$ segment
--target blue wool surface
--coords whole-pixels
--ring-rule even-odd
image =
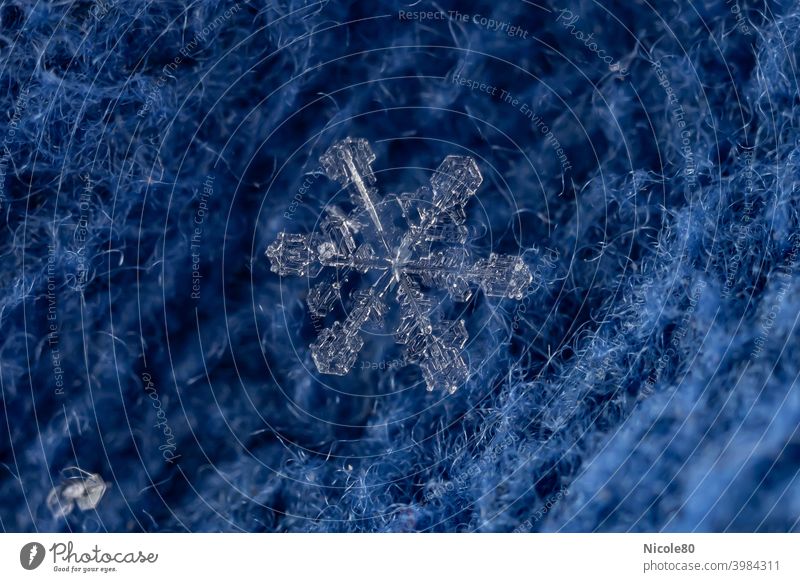
[[[800,313],[800,98],[797,80],[800,3],[792,1],[607,2],[576,0],[560,6],[519,1],[454,3],[129,0],[45,2],[3,0],[0,10],[0,135],[4,145],[0,162],[0,528],[13,531],[800,531],[800,415],[798,317]],[[454,394],[426,391],[418,367],[406,366],[389,330],[368,338],[355,369],[345,377],[319,375],[308,350],[318,331],[304,304],[310,281],[276,277],[262,253],[279,231],[310,232],[340,189],[321,175],[317,159],[330,145],[347,136],[367,138],[378,156],[374,168],[383,192],[413,192],[448,153],[475,156],[485,181],[467,210],[476,252],[524,253],[540,285],[520,302],[476,295],[465,307],[472,378]],[[99,475],[110,486],[96,508],[55,517],[46,500],[72,466]]]

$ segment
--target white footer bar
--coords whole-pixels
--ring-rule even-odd
[[[751,581],[800,581],[800,535],[790,534],[291,534],[5,534],[0,535],[0,580],[101,580],[118,581],[167,580],[171,576],[198,576],[200,580],[322,580],[329,582],[436,580],[576,580]]]

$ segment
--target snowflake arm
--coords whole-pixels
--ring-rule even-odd
[[[322,269],[317,250],[317,245],[314,244],[316,237],[312,235],[280,232],[276,240],[268,246],[265,254],[271,261],[271,271],[282,276],[305,276],[316,277]]]
[[[435,321],[432,316],[433,302],[423,294],[416,282],[406,272],[399,276],[397,298],[401,309],[402,319],[396,334],[396,341],[406,346],[406,357],[408,361],[420,365],[429,391],[438,386],[443,386],[451,394],[468,379],[469,371],[460,353],[467,339],[467,333],[463,321]]]
[[[371,166],[376,157],[366,139],[360,139],[347,138],[330,147],[320,159],[322,165],[329,179],[339,182],[343,187],[347,187],[350,191],[353,203],[368,213],[377,231],[382,233],[384,229],[376,208],[377,198],[377,190],[374,186],[376,181]]]
[[[329,328],[323,329],[318,338],[311,346],[312,358],[320,372],[335,375],[345,375],[351,370],[363,345],[363,339],[360,334],[362,328],[368,321],[381,322],[386,310],[383,298],[392,282],[379,291],[379,282],[385,278],[385,272],[376,284],[368,290],[356,293],[354,303],[344,322],[337,321]]]
[[[504,297],[520,300],[533,278],[532,273],[521,257],[510,255],[500,255],[492,253],[488,259],[481,259],[470,265],[467,253],[462,249],[435,252],[405,265],[405,272],[418,275],[425,284],[432,287],[446,290],[454,300],[461,302],[468,301],[472,294],[472,287],[479,286],[488,297]]]
[[[467,237],[467,229],[462,226],[466,218],[464,207],[475,193],[482,182],[482,177],[473,158],[450,155],[445,158],[429,181],[429,186],[420,188],[417,192],[417,200],[428,201],[427,205],[421,206],[418,211],[420,218],[418,225],[413,225],[408,235],[410,246],[425,245],[436,241],[449,242],[463,245]]]

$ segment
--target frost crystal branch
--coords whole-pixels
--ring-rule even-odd
[[[482,182],[482,176],[473,157],[447,155],[426,186],[412,193],[379,197],[371,165],[376,157],[367,140],[348,138],[331,146],[320,159],[327,176],[347,189],[355,209],[347,213],[335,205],[327,208],[319,230],[309,234],[280,233],[266,251],[272,271],[282,276],[318,277],[326,267],[332,272],[311,288],[307,296],[308,309],[316,317],[325,317],[343,302],[343,288],[353,280],[366,281],[368,287],[351,293],[345,318],[322,330],[311,348],[312,357],[321,374],[346,375],[353,367],[364,343],[361,332],[366,325],[382,323],[388,311],[386,300],[393,294],[399,307],[399,322],[394,334],[397,343],[405,346],[406,361],[420,365],[428,390],[441,386],[452,393],[469,378],[469,369],[461,354],[468,337],[464,321],[447,320],[441,315],[434,291],[444,291],[453,301],[466,302],[478,287],[488,296],[521,299],[532,278],[531,271],[519,256],[491,254],[488,258],[473,260],[466,244],[468,237],[465,207]]]

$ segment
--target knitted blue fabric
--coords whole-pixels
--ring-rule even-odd
[[[3,150],[0,162],[0,528],[15,531],[800,531],[800,355],[797,317],[800,312],[800,98],[797,80],[800,2],[785,0],[646,2],[576,0],[558,6],[533,2],[263,1],[2,0],[0,21]],[[305,303],[309,280],[272,274],[263,252],[280,232],[310,233],[340,189],[319,170],[318,156],[346,136],[367,138],[378,156],[373,166],[383,192],[414,192],[448,154],[473,156],[485,180],[466,211],[475,253],[522,253],[538,283],[520,302],[476,293],[461,309],[471,337],[464,354],[473,374],[454,394],[426,390],[418,367],[407,365],[388,328],[368,336],[355,368],[345,376],[319,375],[308,348],[324,324],[309,316]],[[108,486],[99,502],[70,507],[54,504],[64,485],[91,473]]]

